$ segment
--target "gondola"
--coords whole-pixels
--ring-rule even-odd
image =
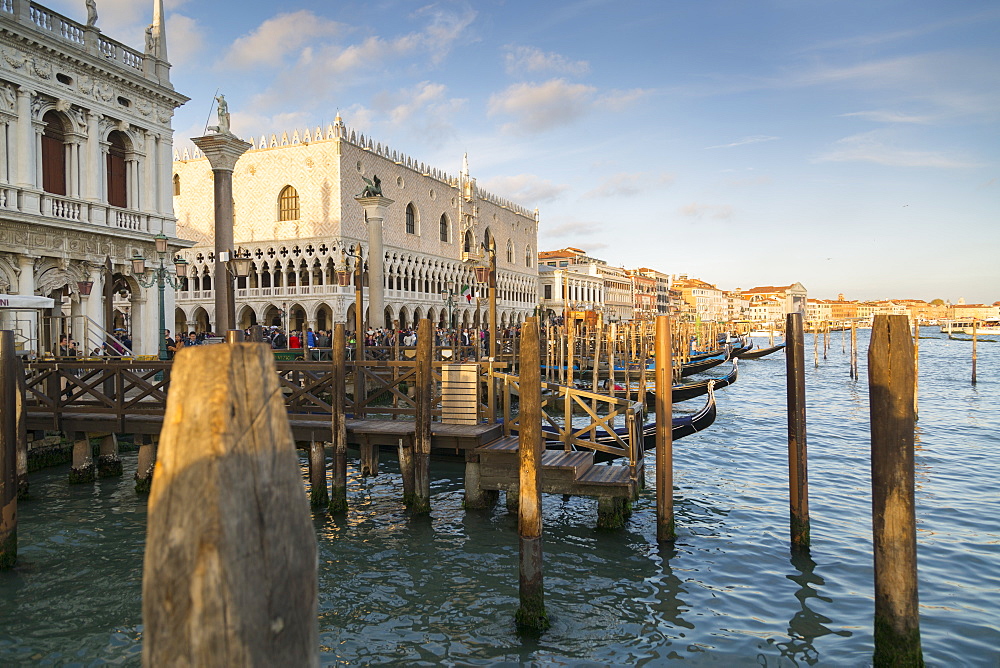
[[[709,384],[714,382],[714,389],[717,390],[725,387],[735,382],[738,376],[738,365],[737,360],[733,359],[732,371],[720,378],[711,378],[691,383],[673,384],[671,394],[672,402],[677,403],[707,394]],[[655,407],[656,395],[655,389],[646,389],[646,405],[650,408]]]
[[[777,351],[785,347],[784,343],[765,348],[759,348],[755,350],[751,350],[738,354],[739,359],[758,359]]]
[[[685,377],[705,371],[722,363],[729,359],[729,353],[727,351],[716,355],[696,362],[683,364],[681,367],[681,377]]]
[[[735,358],[745,354],[753,349],[754,343],[750,337],[743,338],[739,337],[735,343],[733,343],[730,352],[730,357]]]
[[[717,415],[717,409],[713,386],[714,382],[710,381],[708,387],[708,398],[704,406],[696,413],[672,418],[672,440],[676,440],[703,430],[713,424]],[[643,451],[655,449],[656,444],[656,425],[654,420],[643,425]],[[546,447],[555,449],[563,447],[561,441],[556,440],[558,432],[551,425],[545,424],[542,428],[543,436],[549,436],[550,440],[546,440]],[[615,438],[602,428],[598,428],[595,440],[599,444],[616,447],[621,447]],[[595,460],[599,462],[616,458],[602,451],[595,451]],[[618,427],[613,430],[619,437],[623,437],[627,434],[625,427]]]

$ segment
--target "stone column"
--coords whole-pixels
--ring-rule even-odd
[[[158,137],[158,144],[160,171],[158,180],[159,198],[158,211],[165,216],[172,214],[172,199],[173,195],[172,178],[173,149],[171,135]]]
[[[31,100],[33,91],[20,87],[17,92],[17,130],[16,153],[17,165],[16,184],[23,188],[34,188],[33,141],[33,130],[31,116]]]
[[[213,285],[215,292],[215,332],[220,335],[235,327],[235,303],[234,286],[222,257],[234,248],[233,231],[233,194],[232,181],[233,171],[238,160],[252,145],[229,133],[208,135],[191,139],[208,160],[213,170],[214,179],[215,243],[215,264],[213,278]]]
[[[99,123],[100,115],[92,112],[86,112],[87,128],[86,169],[82,171],[86,174],[86,181],[83,185],[82,197],[92,202],[97,202],[101,201],[100,194],[101,174],[105,168],[101,161],[101,152],[99,132]]]
[[[86,300],[86,315],[95,323],[103,329],[104,325],[103,297],[104,291],[104,273],[101,266],[94,265],[89,269],[88,280],[93,283],[90,296],[82,298]],[[100,340],[105,340],[103,334]],[[95,346],[99,344],[94,342]]]
[[[7,183],[11,181],[8,170],[8,156],[11,152],[8,145],[10,141],[10,121],[6,116],[0,119],[0,182]],[[10,203],[5,204],[9,207]]]
[[[369,311],[369,325],[372,329],[386,326],[384,319],[384,250],[382,234],[382,227],[388,208],[394,201],[383,196],[359,197],[355,198],[364,208],[368,231],[369,293],[368,305]]]

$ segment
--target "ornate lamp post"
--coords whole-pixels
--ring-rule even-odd
[[[492,244],[488,245],[484,243],[482,247],[489,257],[489,264],[485,266],[481,265],[474,266],[474,270],[477,283],[488,286],[489,306],[489,358],[496,359],[497,317],[497,298],[496,291],[497,285],[496,252],[495,248]]]
[[[155,284],[158,290],[159,341],[158,356],[160,360],[168,359],[165,336],[164,289],[166,285],[170,285],[174,290],[178,290],[182,284],[182,279],[186,276],[187,262],[181,258],[174,258],[175,271],[176,277],[172,276],[165,265],[164,260],[168,250],[168,238],[161,233],[155,236],[155,246],[159,259],[159,266],[152,269],[148,278],[145,263],[145,259],[137,250],[131,261],[132,275],[143,288],[150,288]]]
[[[355,359],[359,361],[364,359],[363,351],[364,341],[363,325],[364,321],[363,298],[363,264],[362,249],[360,244],[341,248],[342,252],[344,269],[337,271],[339,286],[348,286],[350,272],[347,268],[347,256],[354,258],[355,303],[356,351]]]
[[[455,302],[455,282],[449,279],[446,283],[446,289],[440,292],[447,305],[448,309],[448,325],[447,329],[449,345],[453,345],[453,331],[454,325],[453,310]]]

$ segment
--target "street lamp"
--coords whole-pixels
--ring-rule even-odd
[[[159,266],[152,269],[150,275],[146,278],[145,258],[137,250],[131,259],[132,275],[142,287],[149,288],[156,284],[158,291],[159,340],[158,356],[160,360],[168,359],[166,347],[165,331],[164,294],[165,286],[169,284],[175,291],[182,286],[182,279],[186,276],[187,262],[181,258],[174,257],[175,273],[177,277],[171,276],[163,261],[168,251],[168,238],[161,233],[155,236],[155,248],[159,258]]]
[[[488,286],[489,306],[489,358],[496,359],[497,311],[497,299],[496,290],[497,286],[496,249],[492,243],[488,244],[484,242],[482,247],[489,256],[489,265],[475,265],[474,270],[477,283]]]
[[[363,261],[361,245],[342,246],[343,269],[337,271],[339,285],[344,286],[348,285],[350,273],[347,267],[347,256],[355,259],[354,275],[355,285],[355,302],[356,352],[355,359],[359,361],[364,359],[363,349],[364,343],[363,325],[364,321],[363,304]]]

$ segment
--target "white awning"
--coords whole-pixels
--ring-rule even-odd
[[[0,294],[0,309],[43,309],[54,308],[55,303],[54,299],[37,296],[9,295]]]

